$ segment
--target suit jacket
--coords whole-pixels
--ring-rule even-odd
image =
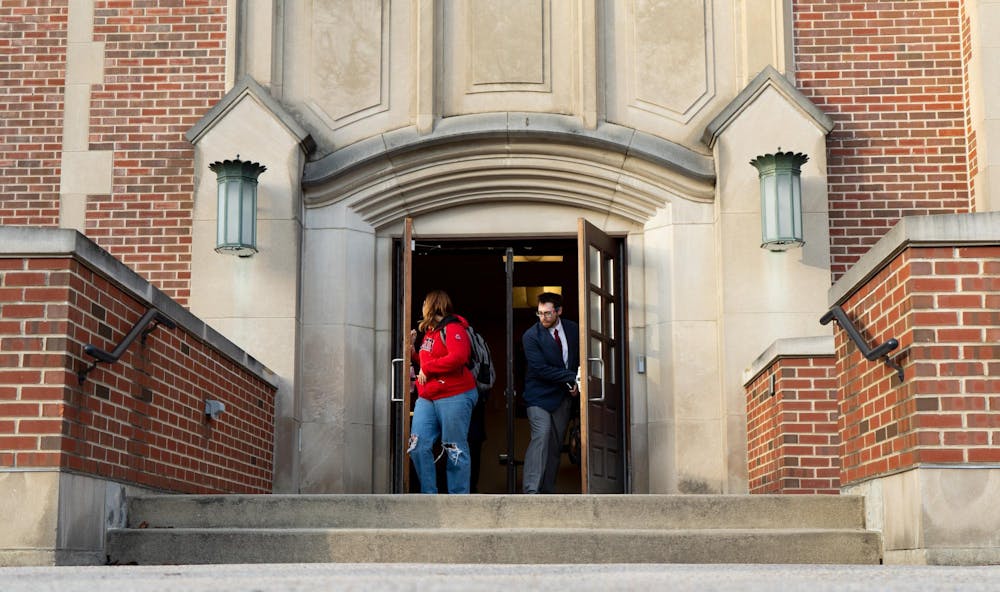
[[[524,333],[522,340],[526,361],[525,386],[523,396],[527,405],[541,407],[551,412],[556,410],[569,391],[567,383],[574,385],[580,361],[579,354],[579,329],[576,323],[562,319],[563,332],[560,336],[568,345],[568,364],[563,364],[561,349],[547,329],[538,322]]]

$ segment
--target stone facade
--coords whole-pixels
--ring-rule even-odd
[[[680,2],[518,0],[505,2],[215,0],[163,3],[54,0],[4,3],[0,43],[9,76],[2,77],[11,124],[0,130],[5,174],[0,180],[0,222],[78,229],[271,368],[277,376],[274,488],[281,492],[386,492],[393,488],[389,383],[397,334],[394,244],[409,216],[418,237],[483,241],[514,238],[573,239],[580,216],[623,243],[627,256],[626,394],[629,492],[744,492],[748,490],[746,367],[776,340],[831,336],[817,321],[829,308],[828,292],[901,218],[994,210],[998,87],[986,65],[995,63],[1000,1],[943,0],[856,3],[821,0],[688,0]],[[780,148],[809,154],[803,173],[805,247],[782,255],[760,250],[758,180],[749,160]],[[216,188],[207,164],[238,155],[267,166],[259,188],[257,256],[240,260],[214,253]]]

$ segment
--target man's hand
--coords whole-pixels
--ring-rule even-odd
[[[573,384],[569,390],[569,395],[575,397],[579,395],[579,385],[577,384]],[[568,388],[569,387],[569,383],[567,383]]]

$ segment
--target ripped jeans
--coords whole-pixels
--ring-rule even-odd
[[[422,493],[438,493],[433,445],[440,436],[443,451],[441,456],[446,464],[448,494],[466,494],[470,492],[471,461],[467,438],[472,411],[478,399],[478,391],[474,388],[458,395],[432,400],[418,397],[413,413],[408,451],[415,467]]]

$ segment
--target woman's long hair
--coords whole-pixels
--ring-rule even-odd
[[[420,321],[418,326],[420,331],[425,333],[429,330],[433,329],[442,318],[452,313],[452,303],[447,293],[442,290],[435,290],[428,293],[423,303],[422,312],[424,318]]]

